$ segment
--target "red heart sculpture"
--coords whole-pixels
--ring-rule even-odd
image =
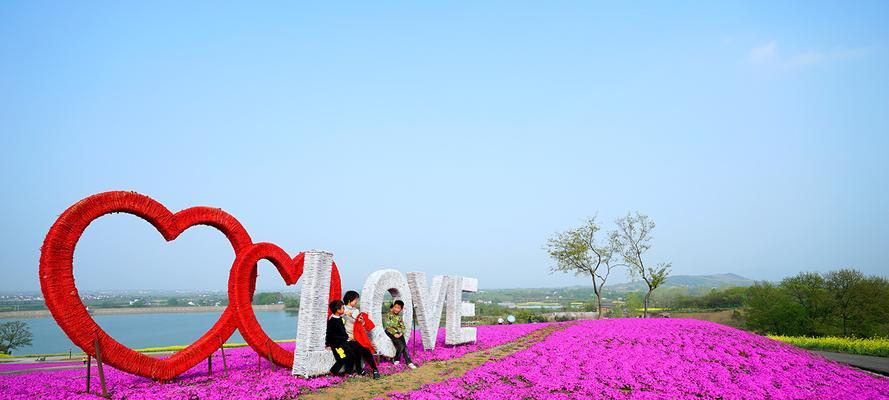
[[[213,327],[195,342],[167,359],[160,359],[147,356],[128,348],[103,331],[89,314],[79,297],[73,274],[73,257],[75,247],[88,225],[93,221],[106,214],[120,212],[132,214],[142,218],[153,225],[168,242],[176,239],[181,232],[195,225],[208,225],[221,231],[231,243],[236,255],[243,249],[253,244],[248,233],[234,217],[218,208],[196,207],[186,209],[174,214],[162,205],[149,197],[132,192],[115,191],[97,194],[86,198],[68,208],[51,227],[41,248],[40,267],[40,283],[47,306],[58,324],[73,342],[87,353],[95,356],[94,340],[98,339],[104,362],[118,369],[142,376],[163,381],[171,379],[207,358],[229,338],[236,328],[237,319],[234,308],[228,306]],[[246,289],[252,295],[255,284],[255,267],[254,275],[248,278]]]
[[[300,253],[295,257],[291,259],[287,253],[274,244],[268,243],[257,243],[239,253],[232,267],[229,282],[229,306],[235,307],[238,320],[238,329],[245,340],[260,356],[271,359],[276,364],[289,368],[293,368],[294,353],[283,348],[271,339],[262,328],[257,320],[251,305],[251,301],[253,296],[251,282],[255,285],[256,265],[259,260],[264,259],[271,261],[275,266],[287,285],[292,285],[296,283],[303,272],[305,253]],[[341,282],[337,266],[333,262],[332,267],[329,298],[330,302],[341,298]]]

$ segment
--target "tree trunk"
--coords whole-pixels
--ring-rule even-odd
[[[648,308],[649,300],[652,290],[650,288],[644,299],[644,305],[643,318],[647,318],[648,316],[647,312]]]
[[[601,319],[602,308],[601,307],[601,295],[598,288],[596,280],[595,275],[591,274],[592,276],[592,281],[595,297],[596,295],[597,307],[597,319]]]
[[[601,298],[599,295],[597,298],[597,319],[602,319],[602,309]]]

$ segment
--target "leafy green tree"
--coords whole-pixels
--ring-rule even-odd
[[[862,279],[856,286],[855,292],[861,300],[857,302],[857,307],[852,307],[849,320],[851,334],[858,337],[889,337],[889,280],[882,277],[873,276]]]
[[[780,283],[780,287],[793,298],[803,311],[805,316],[802,328],[804,335],[817,335],[825,332],[828,317],[831,309],[831,297],[828,291],[826,280],[820,274],[812,272],[802,272],[794,276],[785,278]]]
[[[553,272],[572,272],[576,275],[589,275],[596,299],[597,318],[602,318],[602,309],[601,300],[604,286],[612,270],[618,266],[613,260],[613,256],[618,246],[616,233],[610,233],[605,243],[599,243],[596,236],[600,228],[594,216],[586,220],[582,226],[565,232],[556,233],[553,237],[548,240],[544,248],[555,263],[550,269]]]
[[[745,303],[748,328],[756,331],[786,335],[799,335],[814,336],[837,335],[863,337],[884,336],[889,334],[889,280],[878,276],[866,277],[859,271],[852,269],[842,269],[822,274],[805,272],[783,279],[779,285],[760,283],[748,289]]]
[[[843,336],[848,335],[850,322],[856,310],[864,307],[868,299],[862,298],[861,285],[864,280],[864,276],[860,271],[849,269],[840,269],[842,270],[828,272],[824,280],[826,288],[833,296],[833,314],[839,318]]]
[[[799,335],[806,334],[806,313],[802,306],[785,290],[780,287],[768,282],[758,282],[748,289],[748,296],[745,302],[746,310],[746,322],[747,328],[760,333],[791,335]]]
[[[21,321],[11,321],[0,324],[0,353],[7,354],[11,354],[12,350],[31,345],[33,340],[33,335],[25,322]]]
[[[623,315],[626,316],[634,316],[639,314],[637,310],[643,307],[643,301],[639,294],[634,292],[631,292],[626,295],[624,299],[624,303],[625,309]]]
[[[640,278],[646,283],[648,290],[643,301],[643,317],[647,317],[647,313],[651,293],[666,281],[671,269],[671,263],[665,262],[660,263],[655,266],[646,266],[643,260],[643,255],[651,248],[651,232],[657,225],[646,215],[636,212],[635,216],[628,213],[625,217],[619,218],[616,222],[618,229],[615,236],[615,242],[627,266],[631,277]]]

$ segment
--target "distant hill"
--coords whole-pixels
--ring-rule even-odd
[[[732,273],[726,274],[700,275],[674,275],[668,276],[667,280],[660,288],[680,287],[684,287],[696,289],[702,289],[719,288],[737,286],[752,286],[755,281]],[[622,292],[647,290],[647,286],[640,280],[635,282],[631,282],[612,285],[605,285],[607,290]]]

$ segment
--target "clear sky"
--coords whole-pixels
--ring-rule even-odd
[[[76,2],[7,1],[0,3],[0,119],[2,180],[0,290],[37,290],[39,248],[50,225],[67,206],[92,193],[120,189],[148,194],[174,210],[196,205],[220,206],[235,215],[257,241],[272,241],[292,252],[313,248],[333,251],[348,288],[360,287],[366,274],[381,267],[476,276],[483,288],[587,285],[588,279],[547,273],[549,262],[541,248],[547,237],[596,213],[610,230],[616,217],[638,209],[657,221],[650,262],[672,261],[675,274],[737,273],[751,278],[773,280],[805,270],[823,271],[850,266],[871,274],[889,275],[889,2],[650,2],[643,4],[572,2],[476,2],[439,4],[344,2],[320,5],[268,2],[234,5],[215,2]],[[114,215],[93,223],[78,247],[75,272],[80,289],[224,289],[233,254],[222,236],[210,228],[194,228],[169,245],[151,227],[132,216]],[[282,287],[269,265],[262,265],[260,288]]]

